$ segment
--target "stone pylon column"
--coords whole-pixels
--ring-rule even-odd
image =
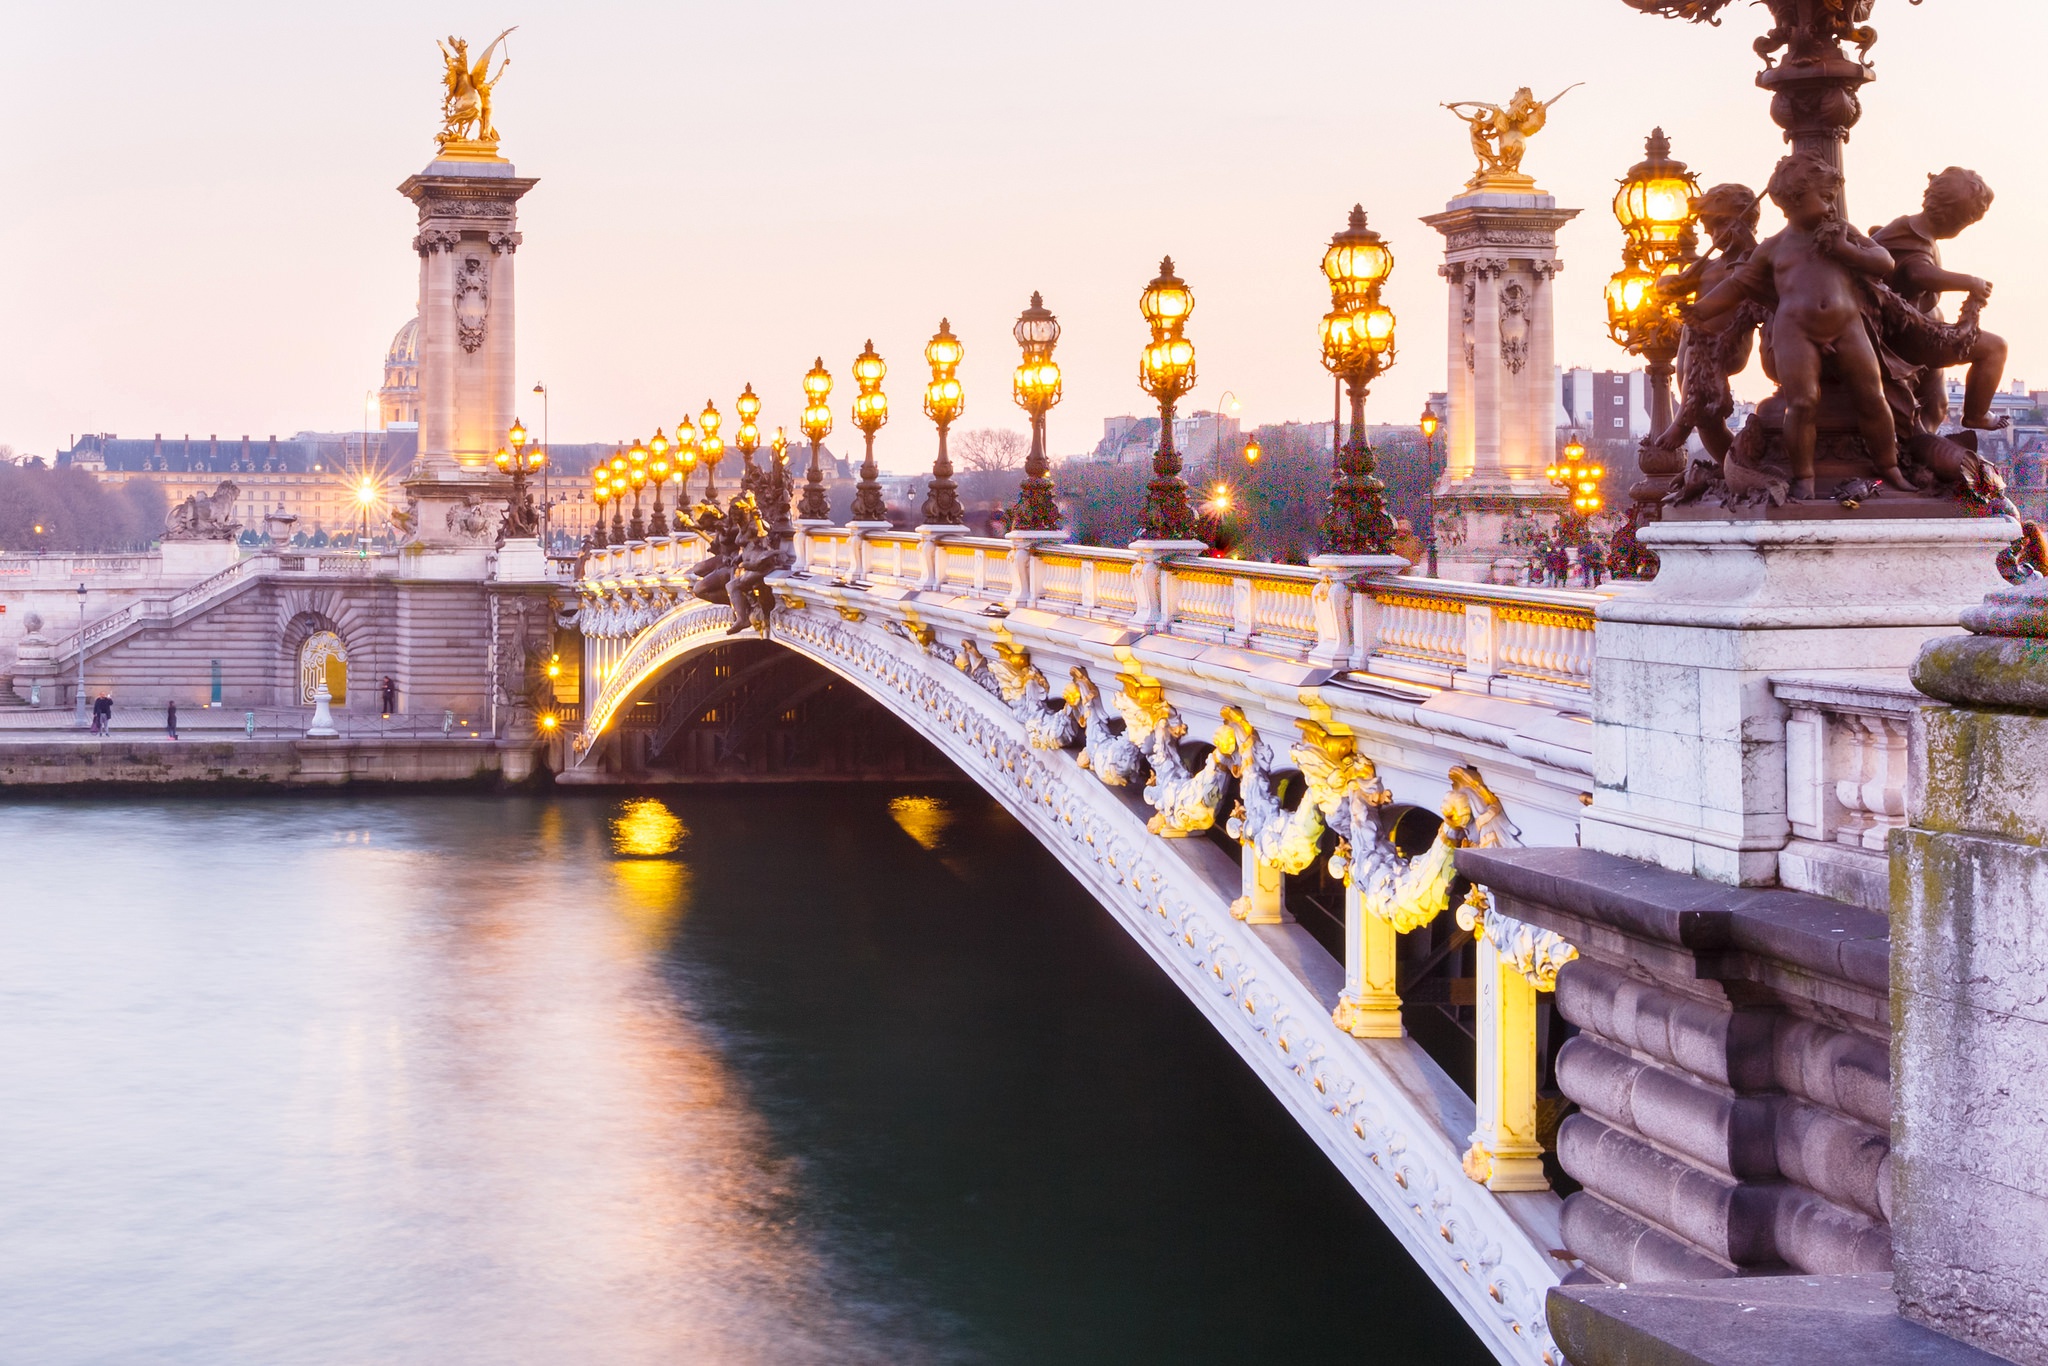
[[[482,577],[483,558],[493,544],[509,486],[491,463],[516,415],[514,263],[521,236],[517,229],[517,203],[537,180],[517,177],[512,164],[494,155],[450,151],[398,186],[419,209],[419,230],[412,243],[419,258],[419,456],[404,482],[410,501],[408,547],[428,556],[420,572],[443,577]]]
[[[1445,236],[1445,261],[1440,270],[1449,290],[1447,472],[1438,487],[1439,518],[1464,522],[1464,543],[1444,545],[1439,559],[1446,578],[1484,579],[1496,558],[1509,553],[1500,536],[1517,511],[1561,506],[1559,496],[1542,474],[1556,458],[1555,416],[1559,402],[1555,372],[1552,280],[1561,265],[1556,256],[1556,231],[1579,211],[1561,208],[1524,177],[1520,187],[1475,189],[1449,201],[1444,212],[1422,219]]]

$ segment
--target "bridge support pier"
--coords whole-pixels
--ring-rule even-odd
[[[1390,922],[1365,909],[1360,889],[1347,878],[1345,894],[1345,956],[1346,984],[1332,1018],[1335,1023],[1356,1038],[1401,1038],[1405,1035],[1397,986],[1397,961],[1398,935]]]

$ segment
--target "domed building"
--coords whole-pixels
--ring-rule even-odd
[[[383,384],[378,393],[381,424],[384,429],[405,428],[417,430],[420,414],[418,351],[419,318],[415,315],[404,324],[394,337],[384,360]]]

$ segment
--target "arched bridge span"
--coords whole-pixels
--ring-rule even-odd
[[[770,642],[811,660],[878,700],[1011,811],[1095,895],[1261,1076],[1504,1361],[1557,1363],[1543,1301],[1566,1268],[1549,1255],[1562,1242],[1537,1122],[1537,994],[1573,950],[1474,901],[1454,907],[1450,852],[1467,843],[1569,844],[1590,771],[1583,682],[1503,672],[1496,687],[1447,667],[1444,616],[1520,610],[1560,635],[1591,608],[1586,595],[1535,596],[1475,588],[1456,614],[1440,611],[1399,580],[1278,567],[1287,631],[1257,629],[1258,582],[1221,566],[1102,552],[911,536],[852,547],[843,565],[830,530],[810,534],[797,572],[777,577]],[[728,610],[689,597],[680,576],[696,549],[681,543],[602,553],[581,582],[586,700],[573,763],[585,769],[608,765],[620,714],[677,667],[731,639]],[[1468,1096],[1402,1027],[1403,969],[1432,953],[1469,956],[1475,1091]],[[1289,889],[1327,863],[1342,885],[1343,929],[1334,954],[1286,909]],[[1425,851],[1400,856],[1388,814],[1407,805],[1445,811],[1444,827]],[[1353,632],[1414,642],[1392,672],[1350,667]],[[1251,631],[1200,619],[1205,591],[1230,615],[1253,598]],[[1061,603],[1059,575],[1072,564],[1094,581]],[[1316,623],[1346,625],[1322,661]],[[1103,565],[1131,584],[1122,598]]]

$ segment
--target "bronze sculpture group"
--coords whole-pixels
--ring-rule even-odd
[[[1852,508],[1876,496],[1919,501],[1896,510],[1936,515],[2005,510],[2003,478],[1977,451],[1977,433],[2006,425],[1990,408],[2005,363],[2005,343],[1981,328],[1979,317],[1992,292],[1989,281],[1944,269],[1939,245],[1985,217],[1993,200],[1991,189],[1977,173],[1955,166],[1930,176],[1921,209],[1865,234],[1852,227],[1845,213],[1840,148],[1861,112],[1856,90],[1873,76],[1862,56],[1877,37],[1867,23],[1875,0],[1767,0],[1776,24],[1755,46],[1767,65],[1758,83],[1774,93],[1772,113],[1793,146],[1774,170],[1764,191],[1787,220],[1780,232],[1757,241],[1757,197],[1743,185],[1719,185],[1693,202],[1698,224],[1712,242],[1712,253],[1660,282],[1656,294],[1683,318],[1679,367],[1682,401],[1674,422],[1644,443],[1660,453],[1678,452],[1695,431],[1706,449],[1666,501],[1735,507],[1831,500]],[[1760,340],[1764,370],[1778,388],[1739,433],[1730,433],[1731,377],[1746,366],[1754,339]],[[1727,0],[1626,0],[1634,8],[1699,22],[1716,22]],[[1948,416],[1945,369],[1968,366],[1959,430],[1941,432]],[[1942,317],[1941,295],[1965,295],[1955,322]]]
[[[705,540],[711,552],[688,571],[689,590],[700,600],[729,605],[735,621],[727,634],[740,634],[750,628],[766,636],[775,602],[767,577],[774,571],[789,568],[794,562],[786,534],[779,535],[759,507],[753,489],[743,489],[722,509],[709,498],[698,503],[690,515],[695,529]]]

